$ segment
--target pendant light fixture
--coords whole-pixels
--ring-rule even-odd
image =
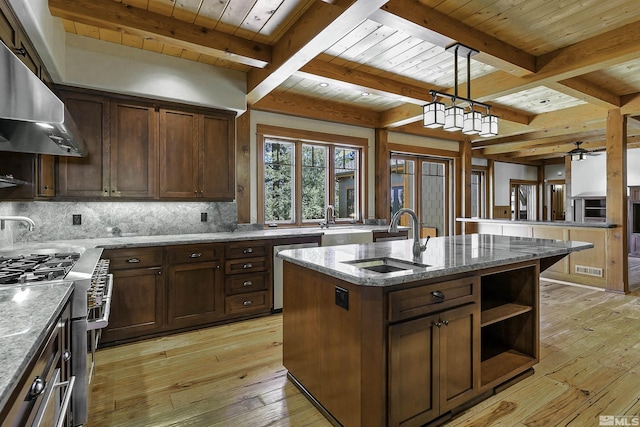
[[[447,131],[461,131],[465,134],[470,135],[478,134],[483,137],[498,136],[498,117],[490,113],[490,105],[471,99],[471,83],[470,60],[471,56],[479,52],[458,42],[446,48],[446,50],[454,53],[454,95],[434,90],[429,90],[433,101],[423,106],[423,126],[429,128],[442,128]],[[467,98],[458,95],[458,55],[467,57]],[[437,99],[447,98],[452,104],[448,107]],[[460,101],[468,103],[469,107],[466,112],[460,105]],[[479,107],[485,110],[484,114],[475,107]]]

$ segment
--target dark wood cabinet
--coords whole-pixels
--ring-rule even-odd
[[[104,250],[103,258],[110,259],[110,269],[114,276],[114,280],[111,309],[109,324],[102,332],[101,342],[105,344],[139,337],[156,333],[162,330],[165,325],[164,317],[165,309],[165,280],[163,272],[163,248],[137,248],[127,249]]]
[[[420,426],[475,397],[479,393],[480,343],[480,311],[477,303],[472,301],[478,298],[478,281],[474,278],[465,279],[401,291],[399,297],[390,299],[391,318],[402,318],[401,313],[426,313],[424,317],[391,325],[389,330],[389,426]],[[443,307],[441,302],[431,304],[431,300],[441,301],[431,295],[440,292],[448,306]],[[393,305],[401,305],[400,310],[395,310]],[[445,309],[456,304],[457,308]]]
[[[37,163],[36,168],[36,180],[37,184],[36,189],[36,197],[54,197],[56,193],[55,176],[55,156],[49,155],[45,155],[39,154],[36,159]]]
[[[232,200],[235,196],[235,130],[233,116],[222,114],[218,115],[194,113],[165,109],[161,109],[159,121],[160,181],[160,198],[199,198]]]
[[[109,181],[109,129],[108,122],[109,100],[104,97],[78,92],[64,91],[59,94],[77,125],[79,137],[84,139],[89,154],[85,157],[59,157],[59,164],[58,195],[65,197],[102,197],[108,195],[108,189],[103,185]]]
[[[207,324],[215,321],[222,317],[224,312],[223,299],[224,301],[223,276],[221,261],[222,247],[214,244],[208,245],[193,245],[169,247],[167,251],[169,261],[167,283],[167,308],[168,326],[172,328],[189,327]]]
[[[110,112],[111,131],[110,135],[109,180],[105,187],[111,197],[154,198],[157,194],[157,171],[158,167],[157,148],[157,116],[154,106],[148,105],[111,101]]]
[[[160,127],[159,138],[160,163],[159,168],[160,173],[159,192],[160,197],[175,198],[194,198],[199,196],[198,177],[199,170],[198,161],[199,152],[198,135],[198,115],[190,113],[161,109],[159,120]]]
[[[226,199],[231,200],[235,198],[235,131],[234,120],[227,116],[202,115],[200,121],[201,137],[201,159],[199,165],[199,185],[201,197],[212,199]]]
[[[262,240],[260,241],[244,241],[227,243],[225,247],[225,316],[230,317],[235,317],[259,314],[270,314],[273,303],[273,291],[271,270],[272,260],[272,246],[268,241]]]

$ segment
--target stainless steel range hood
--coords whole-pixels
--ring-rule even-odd
[[[0,101],[0,151],[5,151],[59,155],[64,156],[86,156],[86,151],[85,143],[78,135],[75,124],[61,100],[20,61],[4,44],[0,42]]]

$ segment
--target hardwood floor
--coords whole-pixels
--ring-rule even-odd
[[[92,395],[88,427],[113,426],[325,426],[330,425],[286,378],[286,372],[281,363],[282,315],[266,317],[98,351],[96,374],[91,385]],[[451,426],[485,426],[494,425],[517,426],[598,426],[598,415],[640,415],[638,388],[640,381],[640,290],[627,296],[541,281],[541,362],[535,366],[534,375],[471,408],[446,425]]]

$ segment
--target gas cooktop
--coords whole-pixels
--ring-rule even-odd
[[[80,257],[82,255],[77,252],[62,252],[50,254],[37,254],[39,253],[20,255],[0,255],[0,285],[24,284],[58,280],[62,280]]]

